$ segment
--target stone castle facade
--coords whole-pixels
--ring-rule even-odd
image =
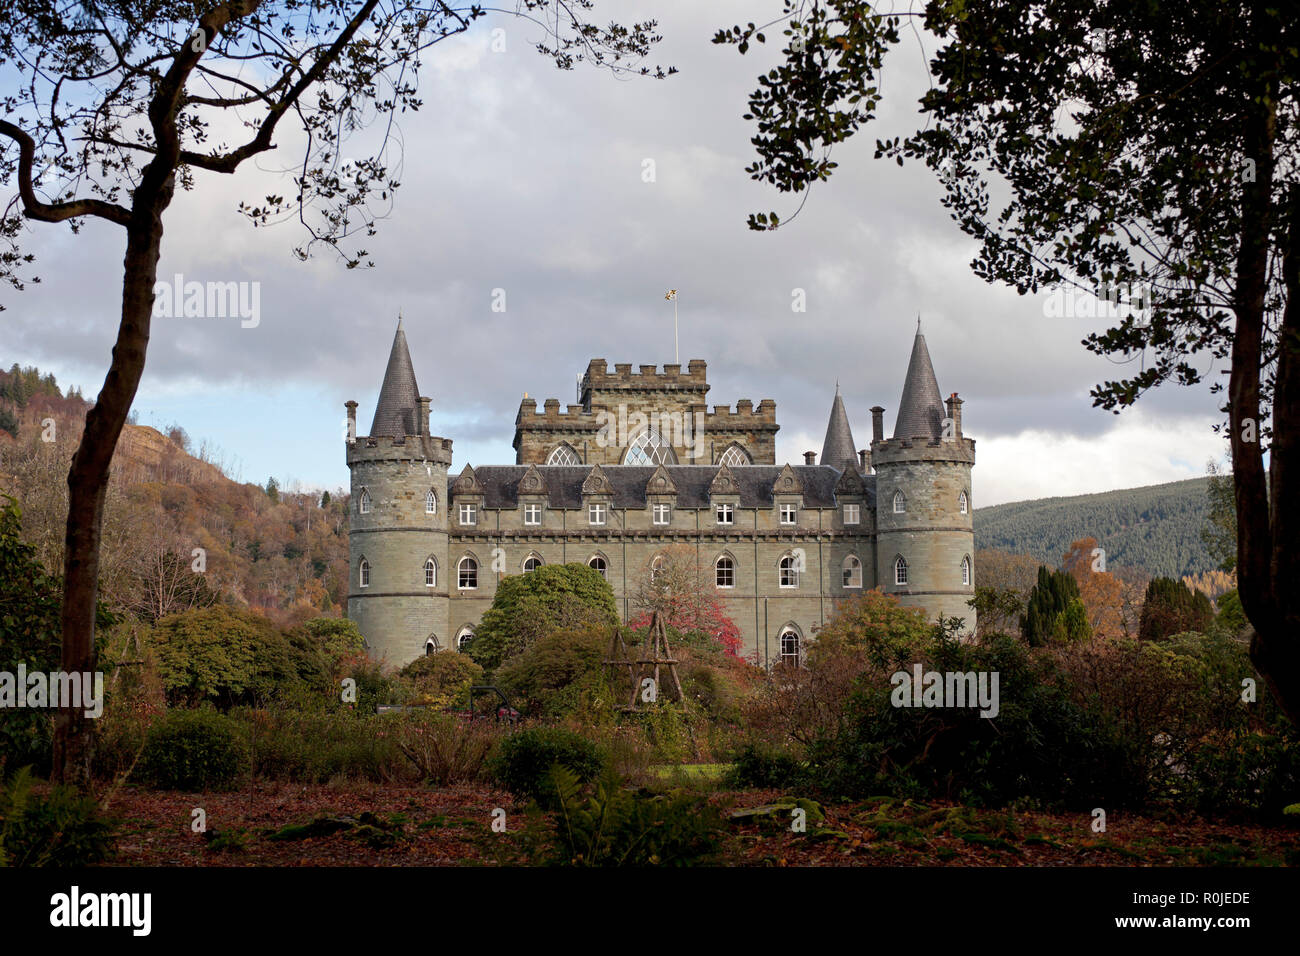
[[[873,407],[871,447],[856,450],[845,406],[836,388],[821,456],[807,452],[801,465],[776,464],[776,404],[770,399],[709,406],[706,362],[636,367],[592,359],[578,384],[577,404],[523,398],[515,422],[515,465],[469,466],[453,476],[452,440],[429,434],[430,398],[420,396],[404,332],[399,321],[369,436],[356,435],[356,402],[349,401],[346,458],[351,473],[349,618],[357,623],[373,656],[399,666],[424,653],[458,649],[473,633],[504,575],[525,573],[542,564],[582,562],[609,580],[624,620],[636,616],[635,594],[671,547],[686,545],[744,638],[744,651],[764,665],[798,661],[840,600],[876,586],[928,614],[960,617],[973,629],[973,501],[970,486],[975,442],[962,434],[962,401],[955,393],[943,401],[919,322],[892,438],[884,438],[883,407]]]

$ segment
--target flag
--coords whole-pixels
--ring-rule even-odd
[[[671,288],[665,295],[665,299],[672,300],[676,299],[677,290]]]

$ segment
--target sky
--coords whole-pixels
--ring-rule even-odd
[[[357,400],[360,431],[367,431],[400,312],[421,391],[432,398],[432,431],[454,440],[454,466],[513,463],[513,422],[523,395],[572,403],[576,379],[592,358],[637,365],[674,362],[672,287],[678,290],[680,361],[707,360],[712,405],[771,398],[778,404],[777,461],[801,462],[805,450],[820,450],[837,381],[860,448],[870,443],[870,406],[883,405],[890,435],[919,316],[942,393],[962,395],[964,433],[977,441],[972,495],[977,506],[1195,478],[1224,453],[1217,398],[1204,387],[1161,386],[1120,416],[1092,407],[1089,388],[1135,370],[1086,351],[1080,341],[1103,320],[1055,317],[1044,300],[976,279],[968,266],[977,249],[940,206],[941,185],[924,166],[872,159],[875,140],[915,131],[929,43],[915,36],[890,55],[879,122],[835,149],[835,176],[813,188],[796,218],[798,200],[748,178],[753,125],[741,118],[757,75],[772,65],[763,46],[744,56],[709,41],[717,28],[779,15],[781,2],[598,2],[595,20],[658,18],[663,39],[651,59],[680,71],[666,80],[622,78],[583,65],[564,73],[535,51],[537,27],[496,15],[430,51],[420,75],[423,109],[397,119],[401,186],[376,236],[363,243],[375,267],[349,270],[328,250],[303,263],[291,254],[307,237],[296,220],[256,229],[237,213],[238,203],[290,191],[296,136],[278,135],[279,148],[231,178],[196,170],[197,189],[179,193],[166,215],[160,279],[257,283],[258,319],[156,317],[136,408],[141,425],[180,424],[238,479],[263,483],[273,474],[282,487],[346,488],[344,401]],[[63,226],[32,223],[21,240],[42,281],[0,291],[0,365],[35,365],[93,398],[106,373],[118,318],[124,235],[118,227],[92,219],[74,236]],[[750,232],[746,215],[776,209],[785,224],[773,233]],[[807,311],[792,311],[801,290]]]

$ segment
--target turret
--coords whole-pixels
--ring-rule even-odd
[[[369,436],[356,436],[356,402],[347,402],[349,429],[345,455],[351,474],[351,496],[349,520],[349,578],[347,615],[361,630],[371,657],[398,667],[429,651],[451,648],[454,644],[448,631],[448,594],[447,475],[452,459],[452,441],[429,435],[430,398],[420,395],[402,325],[399,320]]]
[[[873,439],[869,455],[876,474],[877,512],[877,564],[881,589],[897,596],[904,605],[924,608],[931,621],[940,616],[964,618],[963,633],[974,631],[975,613],[967,604],[974,592],[974,549],[971,473],[975,456],[975,442],[961,433],[961,401],[954,392],[945,404],[942,398],[919,319],[892,439],[883,439],[882,410],[873,409]]]

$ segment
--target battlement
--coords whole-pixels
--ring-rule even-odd
[[[610,389],[625,388],[636,389],[659,388],[674,388],[707,389],[707,362],[698,359],[690,360],[684,373],[680,364],[665,364],[661,373],[657,365],[641,364],[634,373],[632,363],[615,363],[613,374],[609,372],[607,360],[593,358],[581,379],[580,388],[583,392],[593,389]]]
[[[596,414],[586,411],[582,404],[567,404],[562,410],[559,400],[554,398],[546,399],[539,411],[537,400],[530,398],[526,398],[521,401],[516,421],[517,426],[533,427],[546,424],[567,425],[579,425],[597,427]]]
[[[348,465],[363,462],[398,461],[425,462],[451,466],[453,440],[434,436],[408,436],[402,439],[385,436],[369,437],[358,437],[355,442],[346,443]]]
[[[723,425],[733,427],[743,423],[750,422],[767,425],[776,425],[776,402],[771,399],[762,399],[756,408],[750,399],[741,399],[736,402],[734,410],[731,405],[714,405],[711,412],[705,411],[705,425]]]
[[[873,441],[870,453],[872,465],[877,468],[895,463],[946,461],[973,465],[975,458],[975,440],[963,437],[955,440],[932,439],[928,441],[912,439],[896,439]]]

